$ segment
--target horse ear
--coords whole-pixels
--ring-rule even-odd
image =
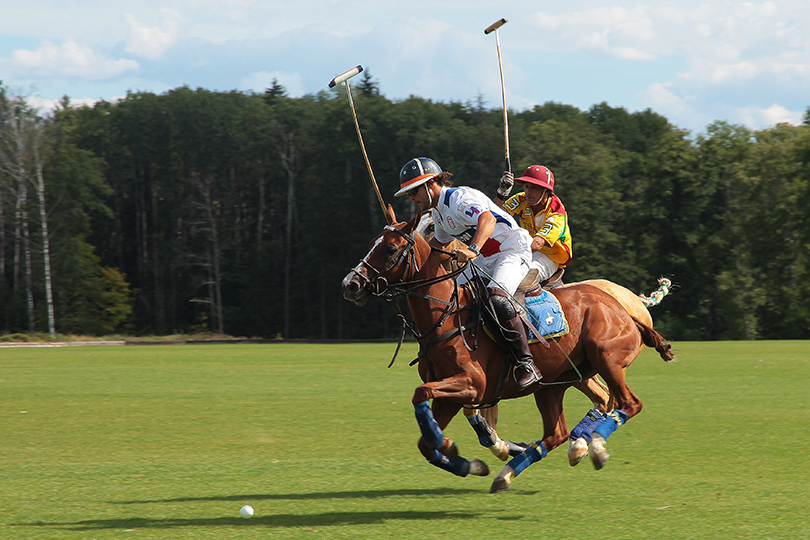
[[[402,230],[407,234],[412,235],[416,229],[421,220],[422,214],[418,212],[406,225]]]
[[[391,204],[388,204],[385,214],[386,219],[389,226],[392,226],[397,223],[396,218],[395,212]]]

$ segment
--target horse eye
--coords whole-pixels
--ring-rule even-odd
[[[387,256],[390,257],[394,256],[398,251],[397,247],[392,245],[388,245],[390,246],[387,246],[385,251]]]

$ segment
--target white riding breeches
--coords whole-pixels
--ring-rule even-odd
[[[532,252],[532,260],[530,267],[538,270],[538,279],[541,283],[549,278],[558,270],[559,266],[547,256],[540,252]]]
[[[497,253],[488,257],[478,257],[472,261],[482,272],[484,276],[490,278],[489,287],[499,288],[510,295],[514,295],[518,287],[529,271],[531,259],[528,251],[510,251]],[[459,285],[471,279],[469,268],[459,276]]]

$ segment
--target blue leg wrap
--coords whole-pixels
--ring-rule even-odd
[[[436,422],[428,401],[424,401],[415,405],[415,414],[422,436],[423,441],[432,449],[436,450],[441,447],[444,441],[444,435],[437,422]]]
[[[493,446],[496,442],[496,438],[495,433],[483,417],[478,413],[475,415],[467,419],[473,428],[478,436],[480,444],[486,448]]]
[[[437,450],[435,450],[433,456],[427,459],[430,463],[440,468],[450,472],[458,476],[465,477],[469,474],[470,464],[466,459],[460,457],[450,458],[441,453]]]
[[[605,418],[599,422],[593,430],[594,433],[598,433],[606,440],[614,432],[627,421],[628,417],[624,411],[620,410],[616,410],[607,414]]]
[[[508,464],[515,472],[515,477],[530,465],[543,459],[547,455],[547,451],[542,443],[533,442],[525,451],[511,460]]]
[[[575,440],[579,438],[583,438],[590,444],[592,438],[592,434],[598,422],[607,417],[607,416],[596,409],[591,409],[575,428],[571,431],[570,438],[571,440]]]

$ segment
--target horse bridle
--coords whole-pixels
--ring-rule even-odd
[[[381,271],[374,267],[368,259],[374,250],[373,247],[353,270],[362,283],[362,287],[368,290],[371,295],[378,296],[391,295],[388,291],[389,284],[384,275],[392,269],[405,263],[402,276],[404,276],[412,265],[415,269],[416,274],[419,270],[415,260],[415,240],[412,236],[397,228],[390,225],[384,226],[384,231],[396,232],[405,239],[408,245],[400,250],[391,260],[387,266]],[[358,270],[363,266],[377,275],[372,279],[365,276]]]
[[[385,297],[390,300],[405,294],[414,294],[412,290],[450,279],[454,279],[467,268],[467,264],[460,265],[455,269],[441,276],[430,278],[395,282],[396,290],[389,290],[391,285],[383,275],[393,268],[401,264],[407,256],[406,264],[402,273],[403,278],[408,274],[408,270],[413,267],[412,275],[417,274],[420,270],[415,257],[415,251],[416,241],[411,235],[398,228],[389,225],[384,227],[384,230],[395,232],[403,237],[408,245],[397,254],[381,273],[368,260],[369,255],[373,252],[373,247],[353,270],[360,279],[363,287],[372,295]],[[364,276],[358,271],[363,266],[377,274],[373,280]],[[437,252],[447,255],[453,254],[431,246],[431,251]]]
[[[388,367],[392,366],[404,341],[406,330],[410,331],[420,344],[420,350],[417,358],[409,365],[414,365],[420,357],[426,356],[427,351],[432,345],[450,338],[457,334],[461,334],[462,341],[468,350],[473,351],[477,348],[477,333],[474,333],[474,343],[470,346],[463,333],[472,327],[465,326],[458,328],[427,341],[427,337],[439,328],[454,313],[461,309],[471,309],[460,305],[457,281],[450,302],[428,295],[416,292],[417,289],[450,279],[454,279],[467,268],[467,264],[461,265],[456,269],[438,277],[395,282],[395,290],[390,290],[390,284],[383,274],[406,261],[406,265],[402,272],[403,279],[408,273],[409,268],[413,267],[414,271],[411,275],[416,275],[419,271],[415,256],[416,241],[412,236],[397,228],[389,225],[384,230],[395,232],[403,237],[408,245],[400,250],[381,273],[367,260],[375,248],[373,247],[353,270],[362,283],[362,287],[375,296],[382,296],[394,303],[403,325],[400,339],[393,357]],[[409,324],[397,300],[402,295],[418,296],[444,304],[447,308],[444,313],[428,331],[420,333]],[[371,280],[358,271],[363,265],[377,276]],[[431,251],[449,255],[453,254],[431,246]],[[477,323],[473,326],[477,329],[478,318],[474,317]]]

